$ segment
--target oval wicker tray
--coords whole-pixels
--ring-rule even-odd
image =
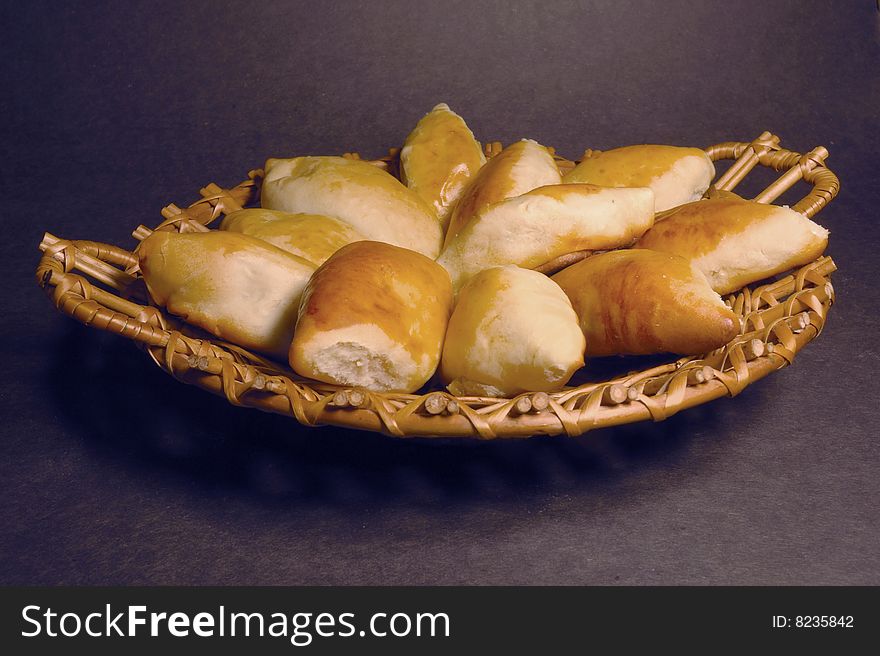
[[[226,397],[230,403],[292,416],[305,425],[331,424],[395,435],[496,438],[525,437],[538,434],[575,436],[592,429],[650,419],[658,421],[687,408],[724,396],[735,396],[748,385],[791,363],[798,352],[821,332],[835,295],[829,277],[836,267],[830,258],[824,256],[785,277],[725,298],[742,320],[741,334],[724,347],[700,357],[670,358],[663,364],[567,388],[557,393],[528,393],[509,398],[456,397],[436,387],[421,394],[377,393],[362,389],[335,386],[298,377],[287,366],[267,360],[204,333],[150,305],[132,252],[119,247],[90,241],[67,241],[47,233],[39,247],[44,251],[36,272],[39,285],[48,291],[60,311],[87,325],[119,334],[139,343],[158,366],[179,380]],[[752,142],[726,142],[705,149],[713,160],[734,159],[733,165],[712,184],[708,196],[730,192],[758,165],[784,173],[754,198],[760,202],[771,203],[801,179],[813,186],[793,208],[811,218],[837,195],[838,179],[823,163],[829,153],[821,146],[804,155],[781,148],[777,137],[766,132]],[[155,230],[204,231],[216,218],[257,201],[261,171],[255,169],[244,182],[228,190],[211,183],[201,190],[202,199],[184,209],[171,205],[161,210],[165,219]],[[539,268],[549,272],[588,254],[579,252]],[[371,162],[396,174],[396,149],[385,158]],[[576,163],[556,155],[560,169],[568,169]],[[141,225],[132,233],[140,240],[151,231]],[[489,158],[500,152],[500,143],[486,146]],[[645,359],[630,359],[632,366],[644,365]]]

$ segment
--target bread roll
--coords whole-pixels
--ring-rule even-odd
[[[295,214],[265,209],[253,208],[231,212],[221,223],[220,229],[228,231],[251,235],[311,262],[317,266],[323,263],[327,258],[346,244],[366,239],[356,229],[341,220],[323,215],[307,214]]]
[[[445,104],[438,104],[422,119],[408,136],[400,153],[401,175],[403,182],[433,208],[444,230],[448,225],[452,209],[463,193],[468,182],[486,161],[482,148],[462,118],[454,112]]]
[[[655,211],[659,212],[701,198],[710,185],[715,173],[714,164],[705,151],[700,149],[661,145],[635,145],[604,151],[582,161],[562,179],[564,183],[587,183],[615,187],[651,187],[655,196]]]
[[[496,265],[514,264],[526,268],[535,268],[563,254],[581,250],[611,249],[630,244],[650,227],[653,221],[653,194],[649,188],[613,188],[582,184],[562,184],[542,187],[484,208],[468,224],[446,247],[438,260],[450,273],[456,291],[471,276],[483,269]]]
[[[473,178],[454,209],[446,232],[445,245],[449,243],[481,209],[505,199],[520,195],[538,187],[560,183],[561,177],[553,157],[545,147],[532,140],[523,140],[509,146],[487,162]]]
[[[467,395],[507,396],[527,391],[552,391],[561,389],[583,364],[584,338],[570,302],[559,286],[543,274],[514,266],[488,268],[474,276],[460,293],[447,330],[441,366],[441,376],[453,393]]]
[[[416,194],[387,172],[367,162],[339,157],[317,156],[286,159],[268,159],[261,194],[262,207],[295,213],[321,214],[335,217],[349,224],[368,239],[385,242],[413,250],[434,258],[438,255],[442,239],[441,226],[432,209]]]
[[[451,286],[448,275],[442,267],[419,253],[380,242],[362,241],[345,246],[327,260],[313,275],[303,295],[296,332],[289,353],[289,361],[293,369],[301,375],[330,383],[365,387],[377,391],[413,392],[422,386],[433,374],[439,362],[446,328],[453,302]]]
[[[720,198],[699,201],[685,205],[671,212],[640,238],[636,247],[673,253],[691,260],[705,275],[714,290],[720,294],[728,294],[754,282],[810,262],[820,256],[827,246],[828,231],[791,209],[732,198]]]
[[[249,235],[219,231],[184,233],[156,231],[143,240],[137,250],[140,268],[152,299],[171,313],[225,340],[247,348],[283,358],[288,350],[294,330],[300,298],[307,281],[316,268],[314,264]]]
[[[739,332],[739,321],[733,312],[711,288],[703,274],[686,259],[671,254],[639,249],[629,249],[595,255],[573,265],[551,277],[566,293],[577,314],[586,339],[586,357],[620,354],[638,355],[668,352],[685,355],[706,353],[722,346],[734,338]]]

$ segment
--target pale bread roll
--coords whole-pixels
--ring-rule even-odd
[[[732,198],[719,198],[699,201],[685,205],[671,212],[640,238],[635,247],[673,253],[690,260],[701,270],[717,294],[728,294],[754,282],[808,263],[820,256],[828,245],[828,230],[788,208]]]
[[[448,225],[453,207],[462,195],[468,182],[485,163],[486,159],[480,144],[462,118],[442,102],[434,107],[431,112],[422,118],[408,136],[400,153],[400,169],[402,181],[433,208],[444,230]]]
[[[323,215],[293,213],[257,208],[237,210],[226,216],[220,226],[221,230],[251,235],[309,261],[318,266],[338,250],[349,243],[366,239],[354,227],[338,219]]]
[[[543,274],[514,266],[503,266],[484,270],[472,278],[459,294],[447,331],[441,366],[442,379],[453,393],[464,395],[508,396],[527,391],[552,391],[561,389],[583,364],[584,337],[571,304],[559,286]]]
[[[295,213],[321,214],[335,217],[349,224],[368,239],[384,242],[413,250],[433,258],[438,255],[442,239],[442,229],[431,208],[416,194],[387,172],[364,161],[328,156],[308,156],[289,159],[268,159],[261,194],[261,207]]]
[[[183,233],[155,231],[141,242],[137,251],[141,271],[152,299],[171,313],[225,340],[244,347],[283,358],[287,353],[294,331],[301,294],[316,267],[309,262],[249,235],[219,231]]]
[[[473,178],[453,210],[445,238],[444,246],[448,244],[467,224],[476,213],[488,206],[508,198],[518,196],[538,187],[560,183],[561,177],[557,165],[547,148],[532,140],[522,140],[504,148],[499,154],[489,160]]]
[[[380,242],[360,241],[345,246],[328,259],[313,275],[303,294],[296,331],[289,352],[289,364],[299,375],[330,383],[363,387],[376,391],[413,392],[425,384],[437,368],[453,300],[449,276],[442,267],[419,253]]]
[[[613,188],[582,184],[561,184],[542,187],[484,208],[468,224],[446,247],[437,261],[450,272],[454,287],[457,291],[469,278],[483,269],[497,265],[515,264],[525,268],[534,268],[567,253],[583,250],[604,250],[629,245],[653,224],[653,194],[649,188]]]
[[[675,255],[640,249],[627,249],[595,255],[571,266],[551,277],[567,294],[577,314],[586,339],[585,356],[638,355],[668,352],[685,355],[703,354],[727,344],[739,333],[739,321],[735,314],[712,289],[703,274],[687,260]]]
[[[563,183],[587,183],[613,187],[651,187],[655,196],[655,213],[702,198],[715,175],[714,164],[705,151],[695,148],[660,145],[635,145],[605,151],[585,159],[563,177]]]

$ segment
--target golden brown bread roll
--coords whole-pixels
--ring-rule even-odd
[[[152,299],[171,313],[225,340],[246,348],[282,357],[286,355],[294,331],[301,294],[316,266],[309,262],[249,235],[219,231],[184,233],[156,231],[143,240],[137,250],[140,268]]]
[[[459,294],[447,331],[441,366],[441,376],[453,393],[467,395],[507,396],[527,391],[554,391],[562,388],[583,363],[584,338],[570,302],[559,286],[543,274],[514,266],[503,266],[484,270],[472,278]]]
[[[482,269],[497,265],[514,264],[526,268],[535,268],[563,254],[581,250],[603,250],[629,245],[653,224],[653,194],[649,188],[613,188],[582,184],[561,184],[542,187],[484,208],[464,228],[446,247],[438,260],[450,273],[456,291],[471,277]]]
[[[444,246],[448,244],[467,224],[475,214],[484,208],[505,199],[520,195],[538,187],[560,183],[561,178],[557,165],[547,148],[532,140],[521,140],[503,149],[501,153],[490,159],[473,178],[453,210],[445,238]]]
[[[711,288],[702,273],[687,260],[675,255],[640,249],[627,249],[592,256],[557,273],[552,278],[567,294],[577,314],[586,339],[586,357],[620,354],[637,355],[668,352],[686,355],[707,353],[731,341],[739,333],[739,321],[733,312]]]
[[[432,209],[416,194],[387,172],[367,162],[339,157],[321,156],[311,156],[288,159],[269,159],[266,163],[266,170],[261,192],[261,204],[265,208],[295,213],[321,214],[338,218],[352,226],[368,239],[381,241],[413,250],[434,258],[438,255],[442,239],[441,226]]]
[[[635,247],[673,253],[691,260],[705,275],[714,290],[720,294],[728,294],[754,282],[810,262],[820,256],[827,246],[828,230],[788,208],[732,198],[719,198],[699,201],[682,206],[671,212],[641,237]]]
[[[335,252],[349,243],[366,239],[356,229],[341,220],[323,215],[286,213],[281,211],[256,208],[237,210],[226,216],[220,226],[221,230],[251,235],[311,262],[317,266],[321,264]]]
[[[443,341],[453,301],[451,286],[448,275],[442,267],[419,253],[380,242],[360,241],[345,246],[328,259],[313,275],[303,294],[296,331],[288,354],[291,367],[300,375],[330,383],[365,387],[372,390],[414,392],[430,378],[439,363]]]
[[[400,154],[400,169],[403,182],[433,208],[444,230],[448,225],[452,209],[463,193],[468,182],[486,162],[482,148],[462,118],[442,102],[420,120],[412,132],[408,135]]]
[[[700,149],[661,145],[634,145],[601,152],[585,159],[563,177],[563,183],[587,183],[615,187],[651,187],[655,196],[655,211],[659,212],[701,198],[710,185],[715,173],[714,164],[705,151]]]

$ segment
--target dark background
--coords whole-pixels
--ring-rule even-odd
[[[3,455],[0,461],[0,582],[33,584],[578,583],[880,584],[878,544],[877,335],[878,79],[880,16],[873,1],[801,2],[318,2],[2,3],[2,235],[0,250],[4,296],[0,342]],[[289,419],[237,408],[167,377],[125,339],[83,327],[55,311],[32,280],[42,232],[132,246],[132,227],[157,224],[162,205],[191,203],[205,182],[233,185],[268,157],[357,151],[373,157],[400,143],[420,116],[441,100],[449,103],[484,141],[534,138],[574,158],[584,150],[644,142],[698,145],[753,138],[768,128],[796,151],[827,145],[844,190],[817,219],[830,229],[838,298],[824,334],[788,367],[741,394],[690,410],[659,424],[643,423],[581,436],[509,442],[402,440],[332,428],[304,429]]]

